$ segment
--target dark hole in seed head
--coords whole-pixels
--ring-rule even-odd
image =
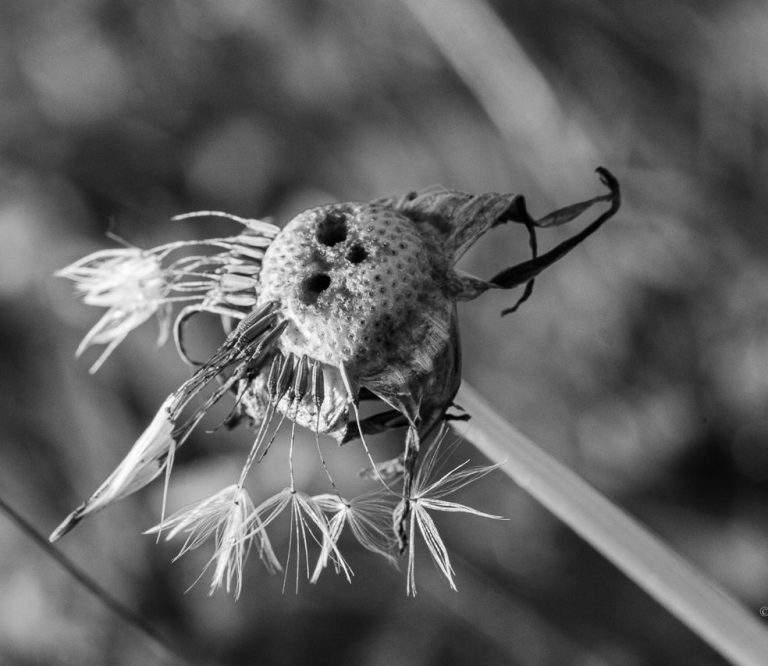
[[[316,237],[319,242],[327,246],[333,246],[345,240],[347,236],[347,229],[346,216],[343,212],[335,211],[331,211],[323,219],[319,221],[316,232]]]
[[[316,302],[320,293],[327,289],[330,285],[331,279],[329,275],[324,273],[316,273],[302,280],[300,293],[299,297],[302,302],[306,304],[312,304]]]
[[[364,247],[362,245],[355,243],[348,251],[346,257],[351,263],[356,264],[360,263],[367,258],[368,254]]]

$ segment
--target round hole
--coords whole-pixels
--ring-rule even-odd
[[[347,253],[346,257],[351,263],[356,264],[360,263],[366,259],[368,255],[367,251],[365,249],[362,245],[356,243],[351,247]]]
[[[346,215],[338,211],[331,211],[323,219],[319,221],[316,232],[316,237],[319,242],[327,246],[331,247],[345,240],[347,236],[347,228]]]
[[[316,273],[304,279],[301,284],[300,299],[304,304],[311,304],[316,302],[320,294],[330,286],[331,280],[330,276],[324,273]]]

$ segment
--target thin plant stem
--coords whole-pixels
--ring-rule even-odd
[[[173,650],[148,622],[114,597],[70,559],[49,542],[48,538],[2,498],[0,496],[0,510],[23,532],[76,581],[96,598],[107,608],[122,620],[150,639],[151,643],[158,648],[171,663],[187,663],[186,659]]]
[[[594,547],[637,584],[723,656],[733,663],[748,666],[762,666],[768,657],[768,630],[736,600],[616,505],[518,431],[491,408],[477,391],[464,382],[455,399],[472,417],[469,425],[454,426],[455,430],[493,461],[523,489]]]

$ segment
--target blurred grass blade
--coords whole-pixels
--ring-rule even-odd
[[[505,461],[501,468],[520,486],[612,562],[636,583],[722,655],[736,664],[759,666],[768,662],[768,630],[736,600],[673,551],[622,510],[520,433],[493,410],[477,391],[464,382],[455,400],[473,417],[469,425],[456,426],[457,431],[494,462]]]
[[[512,33],[506,27],[492,6],[483,0],[402,0],[444,56],[472,92],[500,133],[514,146],[516,155],[523,151],[525,165],[534,173],[547,173],[554,177],[561,176],[576,164],[595,164],[601,161],[601,153],[586,128],[581,126],[577,119],[565,112],[553,87]],[[552,155],[558,155],[557,164],[553,163]],[[564,165],[562,173],[557,165]]]
[[[190,663],[186,658],[181,656],[156,630],[147,620],[117,599],[79,566],[50,543],[48,539],[28,520],[24,517],[4,499],[0,496],[0,511],[35,543],[79,584],[119,618],[149,639],[149,646],[156,654],[161,663]]]

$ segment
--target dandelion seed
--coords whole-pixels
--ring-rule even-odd
[[[97,252],[59,271],[58,276],[68,278],[75,282],[77,291],[82,293],[84,303],[109,309],[83,339],[76,352],[78,357],[91,345],[106,345],[105,349],[90,370],[94,373],[130,332],[142,324],[154,314],[159,312],[161,326],[160,341],[164,339],[168,329],[168,312],[160,309],[169,292],[169,285],[158,256],[135,248],[123,248]]]
[[[288,508],[290,512],[289,535],[289,543],[284,566],[285,574],[283,590],[287,581],[288,572],[292,561],[295,568],[295,590],[298,591],[302,562],[307,578],[313,583],[317,581],[319,573],[310,573],[309,554],[309,544],[311,540],[323,549],[321,556],[333,562],[337,572],[341,572],[351,582],[352,571],[336,545],[336,540],[332,537],[329,526],[321,508],[313,498],[302,492],[290,488],[286,488],[261,503],[253,513],[259,524],[248,536],[253,536],[264,531],[274,520]]]
[[[354,537],[364,548],[383,557],[392,563],[397,562],[393,553],[395,542],[391,529],[391,520],[393,505],[387,494],[376,492],[349,500],[333,494],[324,494],[313,497],[314,502],[323,511],[330,514],[327,533],[312,579],[316,580],[332,558],[336,546],[345,526],[348,525]]]
[[[408,594],[416,596],[415,575],[415,537],[417,528],[438,568],[448,581],[450,587],[455,591],[454,573],[447,549],[434,521],[428,511],[457,512],[493,519],[503,519],[502,517],[486,513],[456,502],[448,501],[443,498],[497,469],[500,465],[469,467],[466,461],[441,474],[438,473],[441,457],[445,456],[443,450],[444,432],[432,444],[424,457],[422,464],[414,478],[411,497],[401,500],[394,512],[395,524],[402,524],[407,527],[407,542],[408,556],[406,590]]]
[[[76,353],[77,357],[92,345],[106,345],[105,349],[89,371],[96,372],[128,334],[157,313],[160,325],[158,344],[162,345],[166,340],[170,326],[170,304],[178,302],[197,302],[199,310],[239,318],[245,313],[237,308],[251,308],[257,303],[255,298],[261,255],[277,232],[277,227],[263,222],[234,218],[248,227],[248,231],[236,237],[199,241],[170,243],[150,250],[129,247],[95,252],[57,272],[57,276],[71,279],[86,304],[109,309],[81,341]],[[207,256],[184,257],[164,266],[163,261],[173,252],[200,245],[224,249],[220,253]],[[246,258],[248,265],[241,271],[237,266]]]
[[[446,418],[462,378],[456,303],[474,298],[491,289],[524,288],[516,303],[501,314],[512,312],[531,295],[534,278],[592,234],[620,208],[619,184],[605,169],[597,169],[609,192],[536,219],[529,214],[524,197],[510,194],[468,194],[440,187],[364,203],[331,204],[300,213],[281,230],[271,224],[216,212],[189,213],[175,219],[208,215],[227,218],[245,227],[237,236],[172,243],[148,250],[126,248],[95,253],[59,272],[74,281],[85,302],[108,310],[86,336],[77,352],[96,344],[106,346],[93,369],[97,368],[131,331],[156,313],[161,323],[161,339],[170,326],[173,306],[181,306],[173,322],[173,337],[181,358],[196,368],[191,377],[169,396],[153,422],[106,482],[52,534],[55,540],[86,515],[139,489],[165,470],[167,486],[175,453],[213,405],[229,394],[235,401],[226,425],[246,423],[258,432],[237,484],[187,511],[160,522],[156,529],[189,534],[183,553],[214,535],[218,545],[209,566],[214,566],[214,586],[241,591],[242,565],[255,538],[267,565],[278,569],[265,530],[278,515],[290,508],[290,537],[284,572],[295,562],[297,589],[301,568],[313,583],[329,563],[349,579],[352,573],[336,545],[346,525],[364,547],[391,560],[393,540],[408,557],[407,591],[414,593],[414,539],[419,533],[439,568],[454,588],[452,563],[429,511],[458,512],[494,517],[443,498],[493,469],[458,466],[440,475],[436,443],[424,453],[422,444]],[[370,462],[370,477],[381,490],[351,501],[344,500],[321,453],[320,460],[335,494],[310,497],[293,489],[294,432],[297,424],[346,444],[359,441]],[[490,229],[507,221],[527,228],[532,259],[505,269],[487,281],[455,270],[456,261]],[[248,472],[271,449],[284,418],[293,423],[286,459],[290,487],[266,500],[246,515],[243,485]],[[227,336],[217,351],[201,364],[189,358],[184,347],[184,329],[190,319],[201,312],[220,316]],[[540,255],[535,230],[567,223],[596,205],[606,203],[609,208],[577,234]],[[392,461],[378,462],[368,436],[404,427],[403,453]],[[309,541],[321,549],[314,571],[309,568]],[[379,408],[363,418],[358,404],[365,399]]]
[[[197,548],[213,537],[215,542],[215,552],[204,568],[203,573],[213,565],[214,571],[210,589],[211,594],[218,588],[223,587],[237,598],[241,594],[243,569],[253,544],[253,538],[257,539],[259,556],[270,571],[280,570],[280,564],[275,555],[266,532],[259,528],[259,519],[251,499],[247,492],[238,485],[232,485],[198,503],[178,512],[146,532],[159,534],[167,530],[166,541],[180,534],[187,533],[185,542],[175,559]]]

